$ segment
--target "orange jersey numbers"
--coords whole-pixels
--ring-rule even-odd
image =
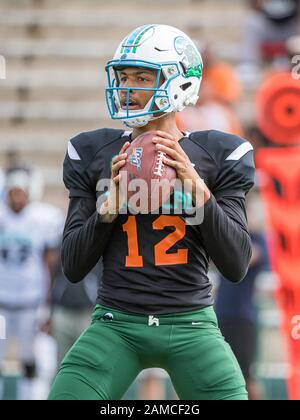
[[[156,266],[168,265],[187,264],[188,262],[188,248],[179,249],[175,252],[169,253],[166,252],[179,241],[184,238],[186,231],[186,224],[180,217],[161,215],[154,221],[152,226],[154,230],[162,230],[166,227],[173,227],[176,229],[167,235],[167,236],[154,246],[154,261]],[[125,263],[126,267],[143,267],[143,257],[139,253],[138,232],[136,218],[135,216],[129,216],[127,221],[123,226],[123,231],[126,232],[128,240],[128,253]]]

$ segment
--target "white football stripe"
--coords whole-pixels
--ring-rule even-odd
[[[68,157],[69,155],[70,159],[75,160],[81,160],[81,159],[77,152],[75,148],[72,144],[70,140],[68,143]]]
[[[242,158],[245,154],[254,149],[250,142],[245,142],[235,149],[226,159],[226,161],[231,160],[238,160]]]

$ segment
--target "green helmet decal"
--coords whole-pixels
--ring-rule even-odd
[[[186,38],[180,36],[175,39],[174,44],[175,49],[178,54],[182,56],[182,61],[186,68],[186,73],[183,75],[187,78],[190,77],[196,77],[200,79],[202,76],[203,69],[203,65],[201,60],[200,55],[196,49]]]
[[[126,39],[123,44],[121,51],[121,53],[136,53],[137,49],[140,45],[140,43],[143,37],[150,29],[154,28],[155,25],[143,25],[132,32]]]

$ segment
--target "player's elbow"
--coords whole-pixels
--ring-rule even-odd
[[[70,254],[67,249],[63,246],[62,248],[61,255],[62,269],[65,276],[71,283],[77,283],[83,280],[84,276],[81,271],[77,265],[72,259]]]
[[[252,253],[251,247],[251,243],[250,242],[243,248],[243,253],[233,260],[229,271],[225,277],[230,281],[233,283],[239,283],[246,277],[249,267],[251,259]]]
[[[67,265],[63,265],[63,272],[65,276],[70,282],[74,284],[80,282],[82,279],[83,281],[84,276],[80,275],[77,270]]]
[[[240,283],[245,277],[248,271],[248,265],[241,265],[241,264],[233,266],[234,262],[231,267],[229,267],[226,269],[220,270],[223,277],[224,277],[232,283]]]
[[[238,267],[231,271],[230,276],[227,277],[230,282],[238,284],[239,283],[245,278],[248,271],[248,266],[243,266],[239,267]]]

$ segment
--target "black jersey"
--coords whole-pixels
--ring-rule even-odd
[[[102,129],[80,134],[69,142],[64,164],[64,182],[70,193],[70,204],[63,237],[62,258],[65,275],[73,282],[78,282],[87,274],[102,257],[104,266],[102,282],[98,295],[98,303],[117,309],[133,313],[148,314],[164,314],[196,310],[213,304],[211,292],[212,286],[207,275],[210,258],[227,279],[236,283],[244,277],[247,271],[251,255],[251,245],[247,227],[245,207],[245,195],[253,185],[254,181],[253,149],[250,143],[238,137],[212,130],[192,133],[180,140],[181,146],[212,193],[211,197],[204,206],[204,219],[201,225],[190,225],[185,223],[184,217],[174,214],[120,215],[111,223],[103,223],[96,209],[96,187],[99,179],[110,178],[112,158],[117,155],[125,142],[131,140],[127,131],[111,129]]]

